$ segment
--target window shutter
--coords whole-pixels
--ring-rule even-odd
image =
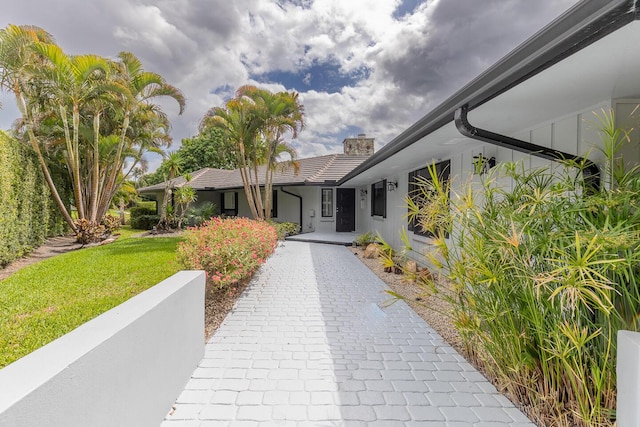
[[[278,192],[277,190],[273,190],[272,195],[272,216],[273,218],[277,218],[278,214],[277,213],[277,200]]]
[[[375,184],[371,184],[370,193],[371,195],[370,200],[371,216],[374,216],[375,209],[374,208],[374,203],[375,199],[374,195],[375,189]]]
[[[239,207],[238,206],[238,192],[234,192],[235,204],[234,212],[234,216],[238,216]]]
[[[383,180],[382,188],[383,200],[383,218],[386,218],[387,216],[387,179]]]

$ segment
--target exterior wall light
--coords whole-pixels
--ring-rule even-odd
[[[389,192],[390,192],[394,191],[397,187],[397,182],[394,182],[390,181],[389,183],[388,181],[387,188]]]
[[[482,175],[486,173],[490,169],[496,166],[496,157],[485,157],[481,154],[473,156],[473,171],[474,175]]]
[[[360,189],[360,194],[361,198],[365,198],[367,194],[367,190],[365,189]]]

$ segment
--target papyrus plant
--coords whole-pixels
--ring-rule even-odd
[[[454,190],[438,180],[434,170],[430,180],[419,182],[420,198],[407,199],[410,217],[415,217],[422,228],[433,234],[431,252],[418,254],[438,270],[449,287],[445,297],[452,303],[452,318],[470,353],[498,383],[501,388],[531,409],[530,416],[541,425],[578,426],[612,425],[615,419],[615,375],[616,333],[619,329],[638,330],[640,259],[640,175],[637,168],[627,169],[618,154],[619,148],[629,140],[627,132],[615,129],[612,114],[600,115],[603,154],[606,158],[602,189],[584,192],[579,164],[566,163],[560,166],[556,163],[544,168],[528,169],[521,163],[506,163]],[[431,283],[423,282],[431,290],[436,289]]]

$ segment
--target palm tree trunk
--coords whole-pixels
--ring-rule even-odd
[[[77,228],[73,220],[59,194],[51,176],[45,160],[40,149],[38,142],[33,131],[33,124],[27,112],[26,101],[19,90],[15,90],[14,92],[16,96],[18,108],[25,120],[27,132],[30,144],[35,152],[42,171],[50,191],[54,200],[65,220],[73,232],[77,233]]]
[[[249,168],[243,165],[240,169],[243,185],[247,199],[252,215],[255,220],[259,219],[259,215],[256,209],[255,201],[253,193],[253,189],[251,185],[251,181]]]
[[[93,162],[92,169],[92,182],[90,204],[89,210],[90,214],[90,220],[94,223],[97,219],[97,207],[98,200],[100,167],[99,166],[99,136],[100,114],[101,113],[97,112],[94,115],[93,125],[94,133]]]
[[[73,136],[72,147],[74,155],[74,162],[69,166],[73,171],[73,177],[74,197],[79,219],[86,219],[86,214],[84,202],[84,198],[82,192],[82,184],[80,176],[79,142],[79,111],[77,105],[73,105],[72,121],[73,129]]]
[[[239,159],[240,161],[240,171],[243,185],[251,213],[254,219],[259,219],[259,217],[255,207],[255,204],[252,193],[250,177],[248,173],[247,161],[246,161],[244,144],[241,137],[240,137],[238,141],[238,145],[240,153]]]
[[[122,169],[121,165],[122,153],[126,144],[126,133],[130,120],[130,111],[128,108],[124,115],[121,132],[120,139],[111,171],[105,184],[107,191],[103,190],[100,205],[102,210],[106,204],[105,213],[108,209],[108,205],[110,204],[111,200],[117,189],[116,183],[118,172]]]
[[[252,167],[247,168],[250,185],[254,207],[257,215],[255,219],[262,219],[263,215],[262,211],[258,207],[258,199],[260,198],[259,189],[256,188],[256,183],[252,173]]]

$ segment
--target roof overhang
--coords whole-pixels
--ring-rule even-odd
[[[580,2],[487,70],[402,133],[339,181],[339,185],[348,181],[354,185],[392,174],[396,170],[419,165],[446,153],[459,152],[475,142],[459,135],[453,123],[455,109],[468,104],[473,123],[506,135],[608,100],[623,97],[640,97],[640,88],[637,77],[640,73],[640,58],[637,54],[637,42],[640,38],[639,7],[633,0],[615,0],[611,1],[586,1]]]

